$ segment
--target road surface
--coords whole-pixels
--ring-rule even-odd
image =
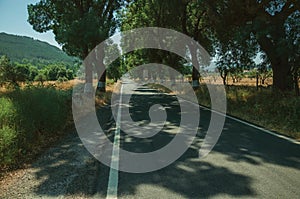
[[[88,153],[75,133],[67,137],[40,157],[24,174],[18,178],[7,188],[0,193],[0,198],[118,198],[122,199],[165,198],[291,198],[300,198],[300,144],[272,135],[230,118],[226,118],[225,124],[220,139],[210,154],[203,159],[199,159],[198,152],[209,124],[211,112],[199,107],[200,111],[199,131],[191,146],[180,158],[170,165],[157,171],[140,174],[113,171],[108,167],[100,163]],[[134,121],[139,122],[142,126],[149,121],[148,111],[151,106],[158,103],[167,107],[167,121],[161,132],[150,138],[143,139],[131,137],[121,130],[118,135],[120,147],[129,151],[141,153],[155,151],[169,143],[176,134],[174,133],[180,122],[180,108],[176,97],[158,92],[145,86],[140,86],[133,95],[130,102],[130,112]],[[105,127],[112,141],[116,141],[115,137],[116,129],[116,122],[112,119],[110,108],[106,106],[97,111],[101,122]],[[118,157],[118,163],[122,162],[122,157]],[[122,127],[122,117],[120,122]]]

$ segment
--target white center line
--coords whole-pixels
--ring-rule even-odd
[[[117,199],[118,189],[118,180],[119,160],[119,153],[120,141],[120,137],[121,113],[122,96],[123,90],[123,84],[121,84],[120,95],[119,105],[117,115],[116,128],[115,132],[113,148],[111,162],[109,176],[107,191],[107,199]]]

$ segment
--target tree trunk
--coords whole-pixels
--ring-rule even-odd
[[[299,84],[298,79],[298,77],[295,73],[294,78],[294,82],[295,92],[296,96],[300,96]]]
[[[256,90],[260,89],[259,88],[259,76],[257,71],[256,73]]]
[[[226,77],[222,78],[223,82],[223,85],[226,86],[226,78],[224,78]]]
[[[199,64],[197,56],[197,49],[191,44],[190,43],[189,48],[191,55],[193,67],[192,74],[192,86],[195,90],[196,89],[200,86],[199,77],[200,79],[199,67],[200,69]]]
[[[223,85],[226,86],[227,82],[226,84],[227,76],[227,72],[225,71],[221,72],[220,71],[220,75],[223,81]]]
[[[271,60],[272,67],[273,73],[273,88],[282,91],[291,91],[293,86],[293,82],[292,78],[291,69],[290,65],[288,63],[288,59],[284,57],[279,57],[275,60]]]
[[[97,89],[97,91],[104,92],[106,92],[106,70],[105,70],[100,78],[98,82]]]
[[[85,66],[85,80],[84,93],[93,93],[93,88],[92,81],[93,77],[92,79],[93,74],[92,69],[92,65],[90,63],[86,63]]]
[[[105,53],[103,49],[99,49],[98,47],[96,55],[98,64],[96,64],[97,68],[98,81],[97,88],[97,92],[106,92],[106,69],[104,63],[104,55]]]
[[[175,75],[172,69],[170,67],[169,72],[170,76],[171,86],[174,86],[176,82],[175,77]]]
[[[266,54],[270,60],[272,69],[273,71],[273,88],[274,90],[287,91],[291,91],[293,86],[292,79],[291,69],[291,65],[288,62],[288,54],[286,53],[280,53],[280,48],[283,48],[287,46],[282,44],[281,43],[282,47],[278,44],[274,44],[270,39],[265,36],[261,36],[257,37],[259,43],[262,49]],[[278,40],[284,36],[282,35],[285,35],[284,31],[278,29],[276,33]]]
[[[198,70],[194,67],[193,66],[192,77],[192,87],[196,89],[197,88],[200,86],[199,77],[200,79],[200,74]]]
[[[87,46],[86,46],[83,51],[82,57],[81,58],[85,61],[83,62],[85,69],[85,78],[84,93],[91,94],[93,93],[93,84],[92,86],[93,80],[93,70],[91,61],[86,59],[89,53]]]

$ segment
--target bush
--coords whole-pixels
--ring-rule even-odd
[[[0,115],[0,166],[6,165],[14,162],[21,155],[32,154],[35,150],[35,146],[40,145],[53,137],[60,135],[71,119],[71,91],[69,90],[65,91],[56,89],[52,87],[39,87],[29,86],[25,88],[13,91],[0,98],[0,106],[1,110]]]
[[[0,97],[0,110],[1,108],[0,117],[0,164],[8,164],[12,163],[17,153],[17,134],[14,123],[16,119],[17,113],[16,115],[16,110],[12,102],[9,98],[2,97],[1,99]]]
[[[61,83],[64,82],[68,81],[68,78],[64,77],[59,77],[57,81]]]
[[[0,129],[0,161],[3,167],[3,165],[5,165],[9,164],[14,163],[15,159],[15,155],[16,156],[18,151],[17,146],[17,134],[16,130],[10,127],[6,126],[5,126]]]
[[[44,75],[44,74],[40,72],[39,74],[35,76],[34,81],[38,81],[39,82],[43,85],[43,84],[47,79],[46,75]]]

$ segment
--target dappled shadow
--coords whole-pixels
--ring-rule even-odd
[[[192,145],[177,161],[160,170],[142,174],[134,174],[119,172],[119,183],[118,196],[126,198],[197,198],[218,196],[241,197],[262,197],[254,187],[258,182],[257,177],[245,171],[258,168],[256,166],[264,167],[268,164],[274,167],[287,168],[299,170],[300,150],[299,145],[293,144],[281,139],[259,131],[243,124],[227,119],[221,136],[212,153],[200,160],[198,152],[209,125],[211,115],[209,111],[201,110],[199,127],[200,128]],[[50,196],[55,197],[73,195],[71,196],[91,197],[96,195],[100,198],[106,197],[109,172],[109,168],[98,162],[87,151],[76,134],[72,134],[67,138],[46,153],[33,165],[33,169],[26,176],[31,179],[24,181],[29,183],[33,180],[39,182],[34,185],[34,197]],[[121,131],[121,147],[126,150],[139,153],[155,151],[163,147],[172,141],[180,124],[180,109],[177,99],[171,95],[155,94],[152,89],[148,90],[143,87],[133,95],[128,106],[134,121],[142,123],[146,129],[150,121],[148,111],[153,104],[160,104],[165,107],[167,114],[167,122],[161,132],[152,137],[144,139],[133,137]],[[98,108],[97,113],[102,127],[107,130],[106,134],[112,142],[115,123],[109,106]],[[107,152],[103,154],[108,156],[112,153]],[[121,164],[124,157],[120,157]],[[247,170],[239,168],[240,165]],[[188,129],[188,125],[182,127]],[[291,175],[288,171],[285,175]],[[98,140],[91,140],[92,143]]]
[[[120,172],[119,190],[119,196],[126,198],[140,198],[142,194],[145,198],[171,198],[173,193],[173,197],[183,196],[189,198],[196,198],[213,196],[221,194],[227,194],[233,196],[255,196],[255,192],[251,188],[252,179],[248,176],[232,172],[229,168],[224,167],[200,160],[198,150],[200,149],[198,145],[202,139],[196,139],[191,147],[175,162],[161,170],[144,174],[132,174],[124,172]],[[149,120],[148,112],[151,106],[158,103],[166,107],[167,117],[167,125],[165,125],[161,132],[150,138],[144,139],[136,138],[122,132],[121,140],[122,148],[126,150],[138,153],[156,151],[170,143],[176,134],[180,123],[180,107],[176,97],[170,95],[166,96],[152,95],[152,88],[148,90],[144,88],[137,91],[143,90],[143,94],[140,93],[132,95],[131,106],[132,119],[136,121]],[[204,130],[198,132],[197,137],[204,138]],[[120,163],[122,166],[122,159],[127,157],[120,157]],[[189,126],[181,126],[184,129]],[[172,195],[164,195],[169,192]]]
[[[227,119],[221,136],[217,144],[207,159],[198,159],[198,152],[209,125],[211,115],[210,111],[201,110],[201,120],[199,126],[201,129],[189,150],[174,163],[167,167],[158,171],[145,174],[130,174],[122,172],[120,176],[119,191],[120,196],[127,198],[138,198],[138,195],[151,193],[154,199],[164,195],[164,192],[172,192],[176,198],[176,194],[190,198],[208,197],[222,194],[234,196],[248,196],[252,197],[262,194],[259,187],[266,185],[264,180],[258,180],[265,177],[267,181],[274,183],[273,177],[278,178],[277,173],[279,173],[281,180],[291,181],[289,186],[277,189],[271,186],[265,189],[271,189],[272,191],[264,193],[263,197],[269,196],[273,193],[280,192],[284,195],[292,193],[296,193],[295,188],[291,188],[292,182],[300,183],[295,174],[299,174],[300,146],[230,119]],[[122,147],[128,150],[138,152],[147,152],[156,150],[168,144],[175,135],[167,132],[167,128],[173,128],[179,124],[180,120],[178,109],[174,103],[175,99],[168,96],[160,97],[162,106],[166,101],[168,105],[172,104],[171,108],[166,110],[168,114],[168,120],[169,124],[158,134],[150,139],[145,140],[134,138],[124,134],[124,139]],[[149,118],[146,113],[138,116],[138,114],[147,112],[153,103],[158,103],[159,97],[155,96],[151,96],[152,90],[148,93],[143,89],[144,94],[138,95],[134,95],[131,104],[133,115],[133,119],[138,118],[136,121]],[[263,170],[273,170],[274,174],[267,173]],[[214,156],[221,158],[213,160]],[[246,170],[254,170],[250,173]],[[144,100],[151,98],[151,101]]]
[[[138,198],[136,195],[140,188],[139,192],[144,190],[142,186],[150,186],[143,191],[147,191],[145,194],[153,194],[155,199],[166,194],[163,192],[171,192],[174,196],[176,194],[190,198],[199,198],[213,196],[221,194],[226,194],[237,197],[238,196],[255,196],[255,192],[251,188],[252,178],[245,175],[234,173],[225,167],[215,166],[212,164],[205,162],[198,161],[189,157],[189,153],[196,155],[196,159],[198,155],[197,151],[188,150],[184,156],[187,156],[186,159],[182,157],[177,161],[171,165],[161,170],[154,172],[143,174],[134,174],[122,173],[120,174],[119,189],[119,193],[120,197],[127,195],[131,198]],[[171,198],[170,195],[165,197]],[[158,189],[155,187],[162,187]]]
[[[214,150],[224,154],[228,155],[228,160],[235,161],[244,161],[254,165],[258,165],[264,163],[269,163],[282,166],[300,169],[300,145],[291,142],[275,136],[256,129],[246,125],[240,123],[227,118],[221,138],[218,143]]]

